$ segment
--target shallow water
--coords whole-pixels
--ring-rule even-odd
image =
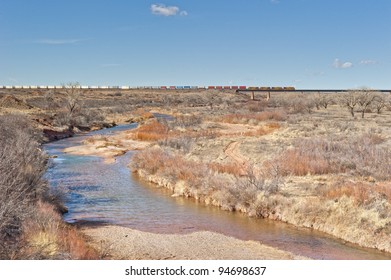
[[[58,188],[64,191],[66,203],[69,212],[64,215],[64,220],[71,223],[80,222],[93,222],[126,226],[136,229],[159,233],[185,233],[201,230],[213,231],[245,240],[257,240],[263,243],[304,256],[317,259],[391,259],[391,255],[374,250],[359,247],[310,229],[300,229],[284,223],[248,217],[242,214],[223,211],[216,207],[206,206],[189,199],[178,197],[172,197],[169,191],[140,181],[132,174],[127,166],[134,152],[129,152],[117,158],[114,164],[105,164],[101,158],[92,156],[77,156],[63,153],[62,150],[67,147],[78,145],[87,137],[96,134],[109,134],[119,131],[134,128],[133,124],[92,132],[85,135],[65,139],[45,145],[45,150],[51,155],[55,155],[46,174],[52,188]]]

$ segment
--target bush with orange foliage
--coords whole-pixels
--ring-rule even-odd
[[[163,139],[167,137],[169,132],[169,128],[155,119],[153,119],[137,128],[134,133],[134,137],[136,140],[147,141],[155,141]]]
[[[323,190],[322,193],[323,196],[329,199],[338,199],[344,196],[351,197],[356,205],[365,205],[370,203],[374,199],[380,196],[381,197],[387,199],[388,202],[391,202],[391,185],[389,184],[387,185],[371,184],[360,182],[353,183],[352,181],[347,183],[339,184],[340,185],[331,186]]]
[[[137,116],[145,120],[147,119],[154,118],[154,115],[150,112],[142,108],[139,108],[131,112],[133,114],[131,115]]]

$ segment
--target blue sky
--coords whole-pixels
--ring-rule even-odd
[[[391,89],[391,0],[385,0],[173,0],[4,0],[0,0],[0,85],[55,85],[77,81],[84,85],[224,85],[295,86],[299,88],[352,88],[364,86],[385,89]]]

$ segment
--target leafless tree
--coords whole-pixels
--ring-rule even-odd
[[[81,89],[80,84],[76,82],[74,83],[70,82],[72,83],[69,83],[64,86],[66,95],[66,107],[69,114],[71,116],[81,109],[81,98],[80,100],[81,94]]]
[[[364,89],[359,92],[358,101],[358,103],[360,107],[361,115],[362,118],[364,118],[365,113],[374,100],[375,96],[374,91],[369,89]]]
[[[372,107],[376,110],[377,114],[380,114],[384,107],[385,108],[387,105],[387,101],[386,96],[382,93],[375,93],[374,98],[372,103]]]
[[[342,93],[340,97],[340,102],[341,106],[346,107],[349,111],[353,118],[354,116],[354,112],[355,108],[358,104],[359,97],[359,93],[356,91],[349,91],[345,93]]]

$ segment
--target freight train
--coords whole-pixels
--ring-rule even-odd
[[[218,90],[222,90],[251,91],[294,91],[296,87],[269,87],[247,86],[144,86],[140,87],[122,86],[80,86],[81,89],[156,89],[169,90],[195,90],[199,89]],[[61,84],[60,86],[0,86],[0,88],[9,89],[59,89],[67,87]]]
[[[295,87],[290,86],[288,87],[268,87],[248,86],[162,86],[158,87],[142,87],[144,88],[155,89],[153,88],[168,89],[174,90],[193,89],[199,89],[218,90],[227,90],[246,91],[244,90],[251,91],[295,91]]]

